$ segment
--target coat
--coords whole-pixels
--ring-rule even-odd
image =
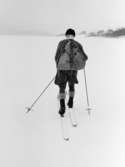
[[[73,41],[71,40],[73,40],[79,48],[79,49],[83,56],[83,59],[86,61],[88,58],[83,49],[82,45],[78,42],[72,39],[65,39],[61,41],[60,41],[58,45],[55,57],[56,66],[58,66],[59,60],[61,56],[65,51],[65,47],[69,40]]]
[[[78,81],[77,76],[77,71],[75,70],[66,70],[68,71],[58,70],[57,68],[57,71],[55,79],[55,84],[59,85],[63,84],[67,84],[65,83],[68,82],[74,84],[76,83],[77,85]],[[65,47],[68,41],[69,41],[69,39],[64,39],[65,40],[60,41],[58,45],[55,57],[56,66],[58,66],[58,63],[61,56],[65,51]],[[72,39],[70,39],[71,40],[73,40],[78,46],[80,50],[84,56],[84,57],[85,62],[88,58],[83,49],[80,43]]]

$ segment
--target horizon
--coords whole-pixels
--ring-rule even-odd
[[[0,35],[20,35],[18,36],[22,35],[25,36],[23,35],[30,36],[46,36],[50,37],[57,36],[65,36],[65,32],[56,33],[48,32],[42,31],[44,32],[40,31],[34,31],[34,32],[26,30],[27,31],[23,30],[24,31],[16,30],[18,31],[14,30],[10,32],[3,31],[5,32],[0,32]],[[92,36],[96,36],[96,37],[98,36],[98,32],[100,32],[101,31],[103,35],[104,33],[109,33],[110,30],[110,33],[109,35],[113,35],[113,33],[117,32],[119,30],[121,31],[125,29],[125,27],[116,27],[118,28],[112,27],[111,29],[111,27],[107,29],[96,29],[92,31],[91,29],[91,31],[83,30],[79,31],[75,30],[76,31],[76,35],[83,35],[91,37]],[[120,36],[124,36],[125,34],[124,34],[120,35]],[[99,36],[101,35],[100,33]],[[117,35],[119,36],[119,34]],[[115,35],[114,37],[116,37]]]

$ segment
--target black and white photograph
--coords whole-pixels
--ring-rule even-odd
[[[0,167],[125,167],[125,161],[125,79],[124,75],[125,69],[125,0],[0,0]]]

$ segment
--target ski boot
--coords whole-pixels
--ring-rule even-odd
[[[64,99],[60,99],[60,106],[59,113],[61,117],[64,117],[65,111],[65,100]]]
[[[73,108],[73,97],[69,97],[69,100],[67,104],[69,108]]]
[[[64,108],[60,108],[59,113],[61,117],[64,117],[65,111],[65,109]]]

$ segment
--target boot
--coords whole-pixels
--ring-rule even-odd
[[[59,113],[61,117],[64,117],[65,111],[65,109],[64,108],[60,108]]]
[[[73,108],[73,97],[69,97],[69,100],[67,104],[69,108]]]
[[[60,99],[60,106],[59,113],[61,117],[64,117],[65,111],[65,100],[64,99]]]

